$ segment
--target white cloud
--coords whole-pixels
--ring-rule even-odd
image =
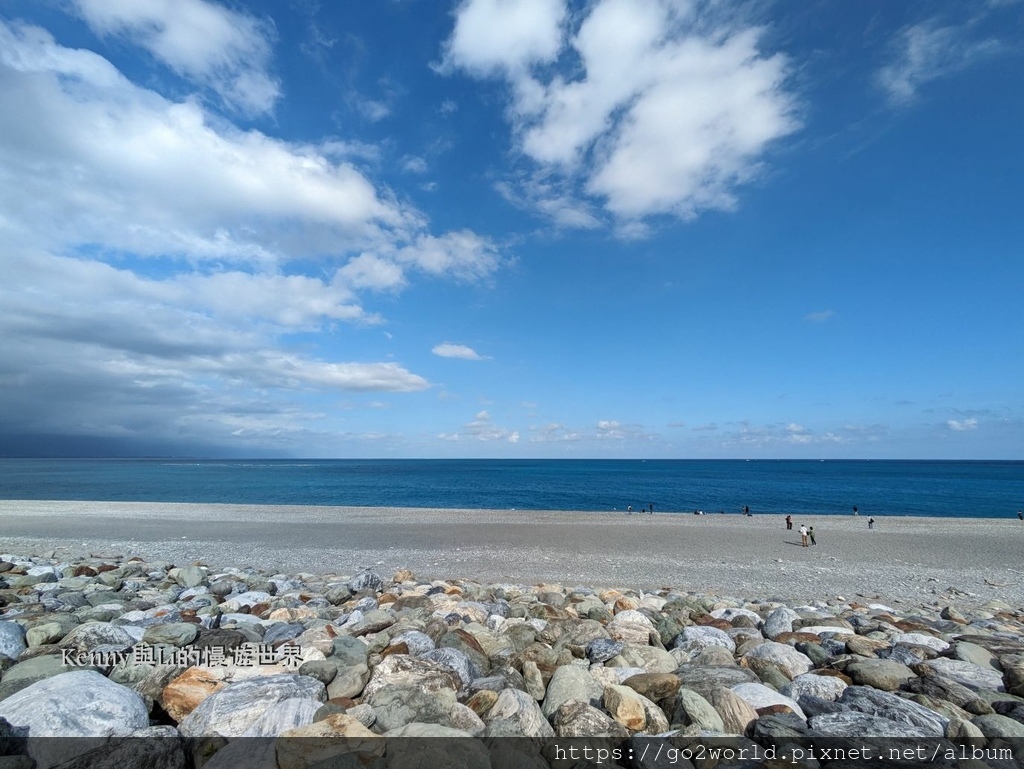
[[[477,413],[472,421],[464,425],[458,433],[442,433],[438,435],[439,440],[454,441],[460,441],[464,436],[481,442],[502,441],[514,444],[519,443],[520,435],[518,431],[503,428],[494,424],[488,412],[484,410]]]
[[[465,280],[478,280],[486,278],[496,270],[500,263],[496,247],[487,239],[467,230],[463,230],[438,236],[423,234],[417,237],[414,243],[397,251],[396,258],[398,262],[411,265],[429,274],[436,275],[446,275]]]
[[[935,20],[929,20],[909,27],[902,31],[893,44],[894,51],[891,63],[881,69],[878,74],[878,82],[886,92],[890,103],[897,106],[909,104],[914,100],[921,86],[928,82],[966,68],[984,57],[1000,50],[1000,44],[995,39],[973,39],[969,26],[942,26]]]
[[[566,14],[565,0],[465,0],[456,12],[455,28],[446,46],[443,66],[463,68],[478,75],[491,75],[502,71],[517,72],[535,63],[551,62],[555,57],[562,43],[560,26]]]
[[[978,420],[974,417],[961,420],[952,419],[946,421],[947,426],[952,430],[956,432],[965,432],[977,429],[978,425]]]
[[[349,161],[377,157],[373,147],[334,138],[315,145],[286,142],[256,131],[242,131],[206,112],[197,99],[176,102],[131,82],[107,60],[91,51],[64,47],[42,28],[0,22],[0,104],[18,104],[18,110],[0,110],[0,384],[0,432],[67,432],[197,441],[288,441],[315,435],[324,446],[332,429],[330,409],[300,407],[300,400],[332,399],[338,391],[411,393],[428,389],[429,381],[397,362],[331,350],[339,338],[324,334],[297,345],[295,332],[319,332],[338,323],[373,324],[383,320],[363,307],[363,292],[402,289],[415,274],[470,281],[486,280],[501,264],[496,245],[468,230],[432,235],[421,212],[399,202]]]
[[[470,347],[464,345],[445,342],[432,347],[432,353],[440,357],[453,358],[478,361],[486,359]]]
[[[373,123],[378,122],[388,116],[391,112],[391,107],[384,102],[365,98],[357,98],[355,101],[355,106],[364,118]]]
[[[371,253],[364,253],[350,259],[343,267],[338,270],[338,275],[344,279],[355,288],[364,288],[381,290],[399,288],[405,285],[406,281],[403,269],[393,262]]]
[[[423,174],[427,172],[428,168],[426,161],[422,158],[414,156],[408,156],[402,159],[402,170],[408,173],[415,174]]]
[[[72,0],[74,9],[98,35],[122,35],[145,49],[178,74],[213,90],[231,107],[257,113],[270,111],[280,94],[280,84],[268,71],[274,32],[271,24],[244,13],[204,0]]]
[[[803,320],[806,322],[815,323],[823,323],[835,316],[836,312],[830,309],[829,310],[819,311],[810,313],[804,316]]]
[[[241,434],[247,440],[276,440],[323,420],[323,415],[295,405],[300,394],[347,391],[409,393],[429,388],[428,381],[394,362],[337,360],[287,349],[278,339],[283,326],[307,324],[318,300],[323,303],[319,311],[335,317],[350,311],[330,285],[303,281],[283,291],[280,276],[257,277],[211,276],[209,286],[202,276],[188,275],[153,281],[104,264],[35,252],[17,255],[0,250],[6,280],[0,286],[0,374],[0,433],[72,433],[132,436],[154,440],[228,441]],[[248,305],[234,313],[225,309],[232,301]]]
[[[333,162],[313,147],[282,142],[255,131],[241,132],[211,120],[195,102],[175,103],[130,83],[105,60],[91,52],[60,47],[46,31],[33,27],[9,27],[0,22],[0,102],[21,105],[18,111],[0,111],[0,162],[4,182],[0,187],[0,206],[13,227],[33,234],[46,233],[51,243],[88,242],[131,253],[258,261],[310,250],[310,240],[317,240],[316,250],[337,249],[338,240],[357,246],[393,240],[421,229],[421,216],[382,195],[366,177],[347,162]]]
[[[547,173],[557,173],[573,183],[578,195],[601,199],[607,211],[626,223],[659,213],[688,219],[707,209],[729,209],[735,205],[734,188],[758,175],[762,157],[770,143],[798,129],[793,96],[786,90],[788,71],[785,57],[760,53],[761,29],[738,26],[734,21],[714,23],[714,5],[683,5],[667,0],[598,0],[566,26],[553,12],[537,23],[547,43],[532,50],[513,37],[496,36],[480,47],[468,43],[462,27],[496,14],[494,3],[474,1],[461,6],[445,62],[478,77],[504,75],[513,89],[509,118],[520,149]],[[550,205],[552,198],[535,189],[523,192],[550,216],[586,209],[579,206]],[[592,218],[578,215],[577,226],[592,227]],[[563,34],[561,46],[547,40],[555,31]],[[643,233],[627,226],[623,233]],[[563,215],[561,225],[573,226]]]
[[[582,432],[570,429],[566,425],[559,423],[551,423],[538,427],[531,430],[530,442],[538,443],[550,443],[573,442],[581,441],[584,437]]]

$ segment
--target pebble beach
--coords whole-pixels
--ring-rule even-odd
[[[607,738],[625,746],[650,737],[676,746],[727,736],[764,748],[804,739],[899,738],[996,748],[1024,738],[1024,526],[1019,521],[880,517],[869,531],[866,516],[799,518],[788,531],[781,516],[486,511],[77,502],[2,501],[0,513],[0,743],[8,753],[28,752],[37,766],[60,765],[69,757],[17,744],[18,737],[160,738],[163,766],[231,766],[233,742],[198,759],[191,741],[199,738],[384,737],[537,738],[537,760],[554,765],[542,742],[564,738]],[[246,764],[303,768],[324,759],[304,741],[285,741]],[[802,548],[797,527],[814,524],[818,545]]]

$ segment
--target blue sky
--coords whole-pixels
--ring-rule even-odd
[[[92,451],[336,457],[1024,458],[1024,148],[1024,3],[723,3],[668,0],[512,0],[226,3],[209,0],[2,0],[0,15],[0,451],[62,452],[92,440]]]

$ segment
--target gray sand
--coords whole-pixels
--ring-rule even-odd
[[[0,501],[0,549],[8,553],[113,554],[184,563],[198,561],[219,566],[250,565],[282,572],[326,572],[350,574],[368,566],[387,576],[396,568],[411,568],[420,578],[469,578],[481,581],[651,588],[666,586],[747,598],[875,600],[882,603],[979,605],[993,599],[1024,608],[1024,524],[1016,519],[995,520],[876,517],[876,530],[867,530],[868,516],[794,517],[794,530],[786,531],[782,515],[761,516],[668,514],[646,515],[560,512],[92,502]],[[797,529],[802,522],[815,527],[819,545],[803,549]]]

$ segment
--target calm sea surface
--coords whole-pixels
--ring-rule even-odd
[[[1024,506],[1024,462],[880,461],[550,460],[96,460],[0,459],[0,498],[68,500],[278,504],[607,511],[653,506],[656,513],[724,510],[733,514],[747,504],[755,515],[781,512],[850,515],[855,504],[863,515],[901,515],[943,517],[1014,517]]]

